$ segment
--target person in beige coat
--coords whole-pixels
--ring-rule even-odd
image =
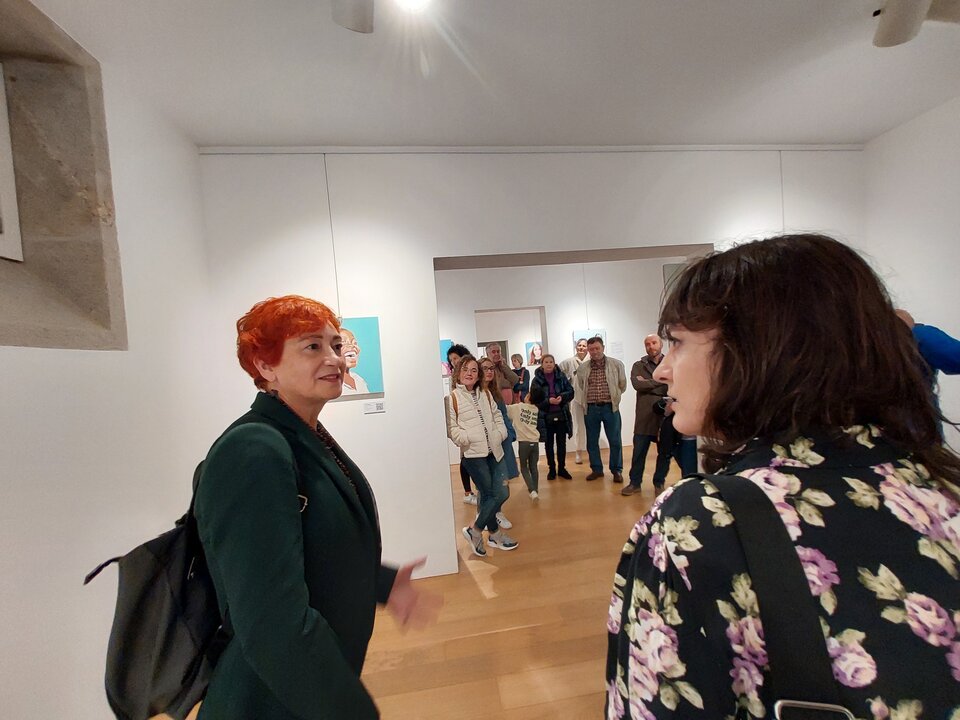
[[[483,544],[482,530],[486,528],[489,533],[487,545],[504,550],[514,550],[518,543],[500,529],[496,516],[509,495],[501,474],[503,470],[499,467],[504,457],[503,442],[507,437],[507,430],[501,413],[492,395],[481,387],[479,364],[476,358],[468,355],[462,359],[452,379],[452,388],[447,405],[447,422],[449,438],[463,451],[463,462],[479,492],[478,515],[472,526],[464,527],[462,531],[475,555],[483,557],[487,554]]]

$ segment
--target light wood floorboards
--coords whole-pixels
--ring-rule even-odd
[[[654,496],[651,482],[656,450],[650,448],[642,493],[623,498],[608,472],[602,481],[584,482],[589,465],[576,465],[571,452],[567,465],[574,479],[547,481],[544,457],[540,464],[540,500],[532,501],[521,478],[511,482],[511,496],[503,510],[515,526],[509,532],[520,544],[511,552],[489,549],[487,558],[474,558],[459,530],[475,517],[476,507],[462,503],[458,466],[450,468],[460,573],[417,581],[423,587],[443,595],[445,603],[437,625],[425,631],[401,633],[387,613],[379,614],[362,678],[381,709],[384,720],[528,720],[552,718],[567,720],[602,717],[607,609],[614,570],[632,526],[650,506]],[[668,483],[680,477],[676,463],[672,463]]]

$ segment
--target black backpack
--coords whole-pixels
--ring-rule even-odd
[[[202,461],[195,470],[190,508],[171,530],[135,548],[125,555],[105,561],[85,577],[85,586],[110,564],[117,562],[119,569],[118,598],[107,650],[105,685],[109,705],[119,720],[143,720],[163,713],[176,720],[183,720],[205,694],[215,663],[231,636],[228,624],[221,621],[214,585],[206,564],[194,513],[196,492],[203,465]]]

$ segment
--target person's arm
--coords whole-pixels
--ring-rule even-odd
[[[506,430],[506,440],[512,442],[516,440],[516,432],[513,423],[510,418],[508,413],[506,412],[507,406],[497,401],[497,398],[494,398],[495,403],[501,415],[502,420]]]
[[[514,404],[506,406],[507,414],[510,421],[515,427],[519,422],[519,412],[522,406],[519,404]]]
[[[491,442],[501,443],[508,438],[508,431],[502,414],[497,406],[495,399],[487,392],[488,398],[491,408],[495,432],[498,434],[498,438],[491,437]]]
[[[642,387],[640,383],[644,380],[644,367],[642,361],[637,361],[632,365],[631,372],[631,383],[635,391],[640,392]]]
[[[505,366],[502,362],[498,369],[498,370],[503,380],[501,387],[511,387],[517,383],[519,379],[516,373],[512,370]]]
[[[396,566],[385,564],[381,564],[378,574],[376,585],[377,602],[382,605],[386,604],[390,597],[399,570]]]
[[[567,404],[574,398],[574,389],[568,378],[564,374],[562,377],[562,386],[558,395],[562,398],[561,407]]]
[[[278,430],[262,425],[244,425],[230,431],[211,452],[197,493],[196,510],[199,531],[212,576],[218,579],[225,596],[219,600],[227,607],[235,638],[245,659],[268,690],[291,715],[308,720],[329,720],[340,717],[379,718],[374,702],[342,654],[338,638],[322,615],[311,606],[304,574],[303,543],[295,463],[290,446]],[[352,588],[344,587],[338,591],[349,594]]]
[[[631,374],[632,385],[637,392],[643,394],[648,394],[662,397],[666,395],[667,389],[666,384],[661,383],[653,379],[652,373],[644,363],[638,361],[634,364]]]
[[[627,385],[626,380],[625,367],[623,363],[617,360],[618,385],[620,392],[623,393],[626,389]]]
[[[459,424],[457,408],[454,407],[454,391],[452,391],[449,397],[449,401],[447,405],[447,422],[450,439],[457,445],[462,448],[468,447],[470,443],[469,437],[467,433]]]
[[[938,328],[933,326],[917,323],[912,330],[918,345],[920,353],[933,370],[952,375],[960,373],[960,340],[954,338]]]

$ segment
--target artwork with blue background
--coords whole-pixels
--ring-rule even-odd
[[[451,375],[452,370],[448,362],[448,357],[447,353],[454,343],[451,339],[442,339],[439,341],[441,373],[444,377]]]
[[[349,399],[360,396],[384,393],[383,375],[378,317],[360,317],[358,318],[343,318],[341,322],[341,333],[343,340],[342,352],[346,361],[349,378],[345,378],[341,399]]]

